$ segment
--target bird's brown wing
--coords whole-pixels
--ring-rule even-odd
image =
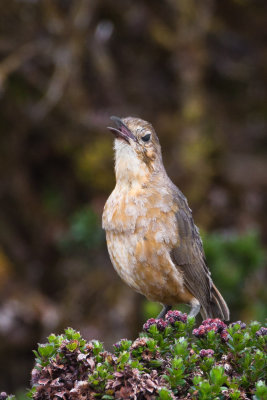
[[[210,275],[209,269],[207,268],[202,243],[198,230],[194,223],[191,212],[186,199],[180,191],[175,186],[174,196],[178,210],[175,215],[177,221],[178,233],[179,237],[177,245],[171,250],[171,256],[174,262],[181,271],[182,271],[185,285],[192,295],[198,299],[200,303],[205,309],[209,308],[209,304],[211,299],[211,289],[213,285]]]

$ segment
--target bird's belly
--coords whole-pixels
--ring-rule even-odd
[[[164,242],[159,242],[153,234],[131,233],[124,232],[120,233],[111,231],[107,231],[107,244],[111,260],[115,269],[122,279],[133,289],[146,296],[149,300],[171,305],[180,302],[189,302],[192,298],[191,294],[186,290],[183,284],[183,278],[181,273],[171,260],[168,245]]]

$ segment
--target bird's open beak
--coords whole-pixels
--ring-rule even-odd
[[[113,116],[111,116],[110,119],[115,122],[116,128],[112,127],[107,127],[117,138],[121,138],[130,143],[130,139],[137,141],[136,137],[135,137],[129,129],[122,121],[119,117]]]

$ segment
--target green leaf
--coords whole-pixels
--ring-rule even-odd
[[[147,342],[146,344],[149,350],[152,351],[156,348],[156,341],[154,339],[150,338]]]
[[[224,375],[224,371],[223,367],[214,367],[210,372],[210,378],[212,383],[216,386],[222,386],[225,382],[227,379],[226,375]]]
[[[55,352],[55,348],[53,344],[46,344],[44,345],[39,345],[38,348],[38,352],[40,356],[44,358],[48,358],[52,356]]]
[[[262,381],[261,380],[256,383],[256,389],[254,399],[257,400],[266,400],[267,398],[267,388],[266,384]]]
[[[230,399],[235,400],[237,400],[241,398],[240,395],[241,397],[241,392],[239,390],[235,389],[231,394],[230,392]]]
[[[163,360],[159,360],[161,359],[157,360],[150,360],[149,362],[150,366],[154,368],[158,368],[161,367],[161,366],[163,362]]]
[[[187,349],[188,347],[188,341],[182,337],[177,342],[177,340],[175,341],[174,354],[177,356],[183,356],[185,358],[189,353]]]
[[[117,361],[121,368],[122,367],[128,362],[128,361],[130,357],[130,353],[129,353],[125,351],[124,352],[123,351],[119,357],[118,356],[118,361]]]
[[[103,348],[103,344],[97,340],[93,340],[95,341],[92,341],[93,345],[93,353],[94,355],[98,355],[101,351],[102,353],[104,349]]]
[[[77,340],[74,340],[72,341],[68,344],[66,346],[68,350],[72,352],[76,350],[78,346],[78,344],[79,344]]]
[[[171,400],[173,399],[172,394],[172,392],[166,388],[164,387],[160,389],[159,390],[159,395],[158,399],[163,400]]]

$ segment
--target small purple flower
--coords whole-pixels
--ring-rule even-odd
[[[173,326],[177,320],[178,321],[185,323],[187,322],[187,314],[184,313],[184,314],[177,310],[170,310],[166,315],[165,320],[170,324]]]
[[[149,318],[143,326],[143,330],[147,332],[149,331],[149,329],[152,325],[156,325],[156,319],[152,318],[150,318],[150,320]]]
[[[227,331],[225,330],[223,330],[220,334],[220,336],[223,342],[227,342],[229,339],[229,335]]]
[[[266,336],[267,334],[267,328],[263,327],[262,327],[256,332],[256,336],[258,337],[262,336]]]
[[[206,332],[208,332],[212,330],[216,332],[216,333],[218,332],[218,328],[217,324],[213,323],[205,325],[204,325]]]
[[[230,326],[233,327],[237,325],[241,326],[240,327],[240,329],[246,329],[246,324],[243,322],[239,320],[238,321],[231,323]]]
[[[148,332],[150,328],[152,325],[156,325],[158,330],[161,331],[165,331],[163,330],[167,327],[168,323],[162,319],[156,319],[152,318],[148,320],[147,321],[143,326],[143,330],[147,332]]]
[[[206,330],[204,325],[200,325],[199,328],[194,329],[192,333],[194,333],[192,334],[198,338],[203,338],[205,335],[206,334]]]
[[[193,330],[193,335],[194,335],[198,338],[204,338],[207,334],[210,331],[214,331],[215,333],[219,333],[222,340],[222,341],[226,342],[228,340],[229,336],[226,330],[227,326],[224,322],[217,318],[215,319],[208,319],[202,322],[202,325],[199,326],[199,328]]]
[[[168,323],[162,319],[158,319],[156,320],[157,322],[156,324],[159,331],[164,331],[165,329],[168,325]]]
[[[222,321],[218,318],[212,319],[210,318],[206,320],[201,323],[205,326],[209,326],[212,328],[207,330],[214,330],[216,332],[221,332],[228,327],[227,326],[223,321]]]
[[[223,321],[219,320],[217,322],[218,332],[221,332],[227,329],[227,326]]]
[[[200,357],[204,358],[205,357],[212,357],[214,355],[214,351],[211,349],[202,349],[199,353]]]

